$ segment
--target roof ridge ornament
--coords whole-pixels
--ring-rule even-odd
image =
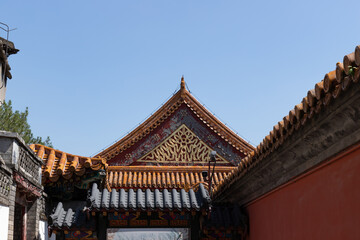
[[[184,96],[186,90],[186,86],[184,78],[184,76],[182,75],[180,87],[181,96]]]

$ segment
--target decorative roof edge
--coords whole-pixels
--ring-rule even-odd
[[[166,172],[164,171],[179,172],[185,171],[188,172],[201,172],[208,169],[208,166],[108,166],[107,170],[108,172],[115,171],[140,171],[147,172],[145,171],[158,172]],[[230,171],[236,168],[237,167],[231,166],[216,166],[214,171]],[[211,170],[213,169],[212,167]]]
[[[161,189],[166,188],[170,189],[174,188],[187,190],[201,183],[208,187],[209,178],[204,178],[203,172],[209,172],[209,166],[134,166],[109,166],[107,170],[107,175],[106,180],[109,188],[138,188],[142,189],[151,188],[157,188]],[[212,187],[218,184],[237,167],[234,166],[230,167],[226,166],[216,166],[215,169],[210,168],[211,173],[207,176],[211,175]]]
[[[94,156],[97,157],[102,157],[108,160],[129,148],[136,143],[148,135],[152,131],[155,129],[183,104],[184,104],[209,128],[215,133],[239,151],[247,155],[254,150],[254,147],[236,134],[212,114],[201,104],[196,100],[186,88],[184,78],[182,77],[179,91],[174,94],[168,101],[146,120],[131,132],[121,139],[109,147]]]
[[[31,144],[29,147],[45,164],[44,168],[42,168],[42,178],[48,179],[52,182],[56,182],[61,176],[66,179],[70,179],[74,173],[78,176],[82,176],[85,172],[86,167],[96,171],[100,169],[106,169],[108,166],[105,159],[100,157],[95,157],[93,158],[80,156],[71,154],[58,150],[39,144]],[[61,156],[55,165],[55,155]],[[47,157],[45,160],[45,151],[49,152]],[[69,165],[67,169],[64,166]]]
[[[273,129],[253,151],[239,163],[238,167],[222,181],[219,185],[215,187],[214,195],[214,199],[220,196],[225,190],[229,188],[239,179],[243,176],[251,169],[260,163],[266,157],[280,147],[293,133],[297,131],[316,115],[326,108],[330,103],[338,98],[342,92],[346,92],[353,84],[358,84],[360,80],[360,45],[355,47],[355,52],[349,54],[344,56],[343,63],[338,62],[336,65],[336,70],[330,72],[325,75],[323,80],[315,84],[314,89],[309,90],[307,94],[303,99],[301,103],[297,104],[294,109],[290,110],[288,115],[275,125]]]

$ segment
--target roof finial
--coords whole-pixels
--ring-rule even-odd
[[[186,92],[186,85],[184,80],[184,76],[182,76],[181,80],[180,89],[180,93],[183,98]]]
[[[181,87],[181,90],[185,90],[185,85],[184,76],[182,75],[180,87]]]

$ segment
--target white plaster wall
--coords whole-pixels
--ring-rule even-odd
[[[40,240],[46,240],[47,238],[46,239],[47,235],[47,231],[46,227],[47,229],[46,225],[47,225],[45,221],[39,221],[39,234]]]
[[[9,215],[9,207],[4,206],[0,205],[0,239],[7,239],[8,237],[8,233]]]
[[[49,239],[48,234],[48,225],[46,221],[41,221],[40,219],[39,224],[39,232],[40,240],[55,240],[56,235],[54,234],[53,233]]]

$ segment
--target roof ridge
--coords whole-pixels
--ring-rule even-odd
[[[248,156],[241,160],[236,170],[226,178],[216,187],[215,186],[214,197],[219,196],[238,179],[245,175],[244,174],[272,152],[280,147],[287,140],[289,136],[300,129],[310,119],[321,112],[324,107],[328,106],[330,102],[338,98],[341,93],[346,91],[354,84],[359,83],[360,79],[360,45],[355,47],[355,52],[349,54],[344,56],[343,63],[338,62],[336,65],[336,69],[324,75],[324,79],[314,85],[314,89],[310,89],[300,104],[295,105],[294,109],[290,110],[288,115],[284,116],[282,120],[278,122],[263,140]]]
[[[36,147],[40,148],[42,147],[47,150],[53,150],[57,153],[64,153],[68,156],[74,157],[85,158],[94,159],[105,160],[104,158],[100,157],[90,157],[77,155],[68,153],[64,151],[59,150],[51,147],[45,146],[47,145],[37,144],[30,144],[29,146],[31,150],[32,150],[36,153],[35,151]]]
[[[239,151],[247,155],[250,152],[254,149],[254,147],[236,134],[212,114],[201,104],[196,100],[186,88],[184,77],[182,76],[179,90],[164,104],[153,114],[142,123],[124,137],[113,144],[96,155],[95,157],[101,156],[108,160],[112,158],[127,149],[146,136],[156,128],[183,104],[186,104],[195,115],[215,133]]]

